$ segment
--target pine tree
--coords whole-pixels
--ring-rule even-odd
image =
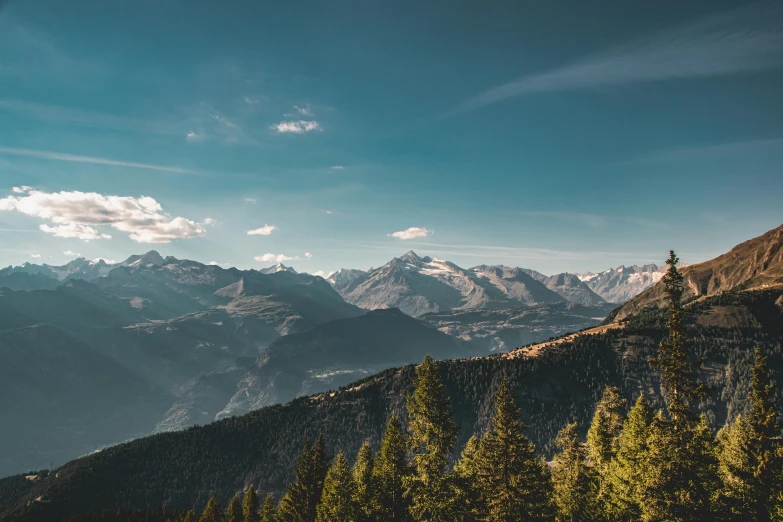
[[[360,448],[353,471],[356,495],[355,501],[359,510],[357,519],[361,522],[374,522],[375,518],[375,509],[377,492],[373,470],[374,466],[372,451],[368,442],[365,442]]]
[[[683,277],[677,268],[678,259],[672,250],[666,263],[669,267],[663,279],[668,307],[667,336],[660,344],[660,356],[650,362],[658,370],[668,401],[668,418],[660,415],[653,420],[649,441],[648,475],[641,512],[642,520],[710,520],[714,515],[711,509],[718,492],[717,460],[715,456],[714,438],[705,419],[697,415],[692,403],[705,396],[706,388],[696,380],[702,361],[689,362],[689,342],[686,336],[685,323],[686,314],[682,303],[683,289]]]
[[[239,494],[235,494],[230,501],[226,511],[226,514],[224,518],[225,522],[243,522],[243,516],[242,503]]]
[[[461,509],[463,522],[480,520],[486,517],[486,499],[482,498],[480,489],[477,484],[477,478],[479,470],[477,460],[481,440],[474,434],[466,444],[454,469],[454,481],[455,503],[464,507]]]
[[[268,493],[265,498],[261,512],[261,518],[260,522],[277,522],[277,513],[274,504],[272,494]]]
[[[618,445],[618,437],[625,419],[625,410],[628,402],[621,396],[620,391],[617,387],[607,386],[604,390],[601,400],[597,403],[593,421],[588,432],[587,442],[590,452],[590,457],[596,465],[598,470],[602,470],[615,455]]]
[[[197,522],[198,518],[197,514],[192,510],[189,510],[185,515],[182,520],[184,521],[182,522]]]
[[[719,437],[720,447],[720,473],[723,484],[723,495],[727,509],[739,519],[747,517],[760,521],[774,520],[778,492],[783,491],[783,459],[774,443],[781,430],[774,400],[775,390],[768,371],[766,357],[757,349],[751,383],[750,402],[747,420],[739,416],[732,425],[723,429]]]
[[[317,522],[357,522],[359,518],[359,511],[356,501],[356,489],[352,474],[344,455],[340,452],[336,457],[334,463],[328,472],[324,482],[323,494],[317,508]]]
[[[604,507],[610,519],[617,520],[635,521],[640,519],[645,487],[645,478],[647,474],[648,444],[653,416],[652,409],[643,395],[639,395],[634,406],[630,411],[618,439],[618,448],[615,459],[611,461],[607,473],[607,477],[602,484],[603,488],[602,496]]]
[[[245,493],[242,506],[243,522],[259,522],[260,518],[258,513],[259,505],[259,499],[254,486],[251,484]]]
[[[406,484],[411,503],[410,510],[414,520],[436,522],[453,520],[452,507],[452,496],[448,479],[444,474],[456,440],[456,428],[451,417],[449,397],[445,394],[445,387],[438,375],[432,358],[428,355],[416,369],[417,378],[414,392],[407,397],[410,437],[415,473]]]
[[[208,502],[200,518],[199,517],[199,522],[221,522],[222,518],[221,512],[217,505],[217,501],[215,497],[211,497]]]
[[[323,436],[319,436],[314,447],[307,441],[298,459],[294,483],[281,501],[279,509],[278,518],[284,522],[315,522],[318,504],[322,493],[325,476],[328,469],[328,461],[325,451],[325,445]]]
[[[405,433],[397,416],[393,415],[389,420],[374,468],[374,476],[377,489],[377,499],[374,510],[376,514],[378,522],[408,522],[410,518],[408,497],[404,495],[404,484],[411,474],[412,470],[407,458],[407,442]]]
[[[478,468],[477,481],[481,491],[481,496],[486,502],[486,516],[484,520],[496,522],[510,522],[520,520],[552,520],[554,513],[551,501],[552,485],[545,465],[537,456],[533,445],[524,435],[524,425],[520,418],[520,410],[514,401],[509,384],[508,379],[504,378],[496,395],[492,420],[490,429],[481,441],[476,459]]]
[[[698,422],[698,417],[690,404],[705,395],[707,389],[696,380],[703,361],[689,362],[689,351],[690,343],[686,336],[685,325],[686,313],[682,303],[682,299],[684,292],[682,275],[677,268],[678,259],[672,250],[670,255],[666,262],[668,269],[662,280],[666,294],[668,315],[667,328],[667,336],[660,344],[660,357],[651,360],[651,365],[658,370],[668,398],[668,411],[675,428],[681,430],[691,428]]]
[[[597,505],[598,487],[596,472],[587,462],[587,452],[585,447],[579,442],[577,424],[573,423],[568,425],[560,431],[556,440],[556,444],[560,451],[554,458],[555,465],[552,471],[553,491],[554,502],[557,509],[557,522],[577,522],[599,520],[601,511]]]

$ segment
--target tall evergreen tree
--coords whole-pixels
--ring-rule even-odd
[[[618,439],[618,448],[615,459],[611,461],[607,473],[607,477],[602,484],[602,497],[604,509],[611,520],[635,521],[640,519],[645,487],[645,478],[648,472],[648,440],[654,415],[651,408],[644,396],[640,394],[634,406],[630,411]]]
[[[587,440],[591,458],[596,465],[597,469],[602,470],[615,455],[618,445],[618,437],[624,422],[627,402],[621,395],[620,391],[617,387],[607,386],[604,390],[601,400],[597,403],[593,421],[589,430]]]
[[[277,522],[277,513],[274,504],[272,494],[268,493],[265,498],[261,511],[261,518],[260,522]]]
[[[479,470],[477,461],[481,440],[474,434],[466,444],[454,469],[454,481],[455,503],[461,506],[462,522],[472,522],[486,518],[486,500],[481,495],[481,490],[478,486],[477,479]]]
[[[211,497],[208,502],[200,518],[199,517],[199,522],[222,522],[222,514],[220,510],[217,505],[217,501],[215,497]]]
[[[184,521],[182,522],[198,522],[198,517],[194,510],[189,510],[185,515],[182,520]]]
[[[328,471],[324,483],[323,494],[317,507],[317,522],[359,522],[359,511],[356,501],[356,489],[352,474],[344,455],[340,452],[336,457],[332,466]]]
[[[456,428],[451,417],[450,400],[445,391],[445,386],[438,375],[433,359],[428,355],[416,369],[415,391],[407,396],[407,403],[410,437],[415,473],[407,483],[407,492],[411,501],[410,511],[415,520],[433,522],[452,520],[451,508],[453,499],[445,472],[449,456],[453,450],[456,439]]]
[[[724,428],[720,435],[720,473],[723,484],[723,494],[727,508],[738,520],[747,517],[760,521],[774,520],[778,493],[783,491],[783,459],[775,442],[781,431],[774,399],[775,391],[767,366],[767,358],[757,348],[751,383],[750,404],[746,421],[740,415],[731,426]]]
[[[353,473],[356,496],[355,501],[358,508],[358,520],[361,522],[374,522],[375,518],[375,509],[377,493],[375,482],[375,476],[373,472],[374,462],[372,451],[368,442],[365,441],[361,447],[357,456],[357,460],[354,466]]]
[[[682,301],[683,291],[683,277],[677,268],[678,257],[670,250],[667,272],[662,279],[666,295],[668,313],[667,336],[660,344],[660,356],[650,362],[659,373],[668,401],[668,418],[660,415],[653,420],[649,442],[647,483],[642,504],[642,520],[708,520],[713,517],[712,506],[718,491],[717,462],[713,436],[704,418],[697,415],[692,403],[705,396],[706,388],[696,380],[702,361],[691,362],[685,322],[686,314]]]
[[[328,460],[326,456],[324,438],[320,435],[314,447],[307,441],[298,459],[294,483],[281,501],[279,509],[278,518],[284,522],[315,522],[318,504],[322,494],[325,476],[328,469]]]
[[[258,513],[259,507],[259,499],[254,486],[251,484],[245,493],[242,506],[243,522],[259,522],[260,518]]]
[[[510,522],[520,520],[549,520],[554,518],[554,510],[551,502],[552,484],[545,464],[537,456],[533,445],[524,434],[525,427],[520,418],[520,410],[514,401],[508,380],[504,378],[495,397],[494,412],[490,429],[481,441],[476,459],[478,468],[477,479],[482,498],[486,500],[486,515],[485,520],[495,522]]]
[[[553,491],[554,502],[557,509],[557,514],[556,518],[558,522],[583,522],[600,520],[602,511],[598,505],[598,484],[595,470],[587,463],[587,449],[579,442],[577,424],[573,423],[568,425],[560,431],[556,440],[556,444],[560,451],[554,458],[554,467],[552,471]]]
[[[682,301],[684,290],[682,273],[676,268],[679,260],[672,250],[666,262],[668,269],[662,280],[664,285],[667,303],[668,319],[666,324],[667,336],[660,344],[660,357],[651,360],[651,365],[659,372],[668,400],[668,411],[675,428],[681,430],[691,428],[698,422],[698,417],[692,407],[692,402],[705,396],[706,388],[698,382],[697,377],[703,361],[690,362],[690,343],[687,338],[685,325],[686,313]]]
[[[231,499],[227,508],[225,517],[224,518],[225,522],[243,522],[243,516],[242,503],[239,495],[237,492]]]
[[[407,439],[397,415],[393,415],[389,420],[374,468],[374,473],[377,490],[377,498],[374,510],[379,522],[406,522],[410,521],[409,506],[409,498],[404,495],[405,489],[405,482],[413,472],[407,458]]]

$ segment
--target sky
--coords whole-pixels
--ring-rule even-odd
[[[280,261],[301,271],[324,274],[337,269],[379,266],[409,250],[450,260],[465,268],[483,263],[521,266],[547,273],[597,271],[623,264],[661,262],[672,247],[687,264],[706,260],[783,223],[783,6],[780,2],[474,1],[204,1],[0,0],[0,266],[27,262],[61,264],[79,256],[117,260],[153,249],[165,255],[246,268],[262,268]]]

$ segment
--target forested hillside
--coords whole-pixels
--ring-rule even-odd
[[[251,482],[264,491],[281,493],[289,486],[297,456],[305,441],[324,433],[330,455],[341,450],[352,456],[366,439],[376,450],[390,415],[397,414],[405,421],[404,398],[413,385],[414,366],[382,372],[339,391],[296,400],[186,431],[157,435],[120,445],[75,461],[23,485],[14,476],[0,482],[0,505],[8,507],[4,520],[57,520],[64,514],[123,508],[153,509],[165,503],[169,508],[201,508],[213,494],[222,503]],[[493,396],[502,377],[507,375],[531,440],[542,454],[552,458],[556,433],[570,422],[577,422],[583,436],[595,405],[606,385],[618,387],[623,397],[631,401],[641,390],[655,411],[663,406],[659,380],[648,364],[665,332],[665,312],[658,310],[639,315],[618,328],[600,334],[579,336],[533,358],[497,356],[435,363],[451,400],[458,433],[456,446],[459,450],[474,432],[483,432],[488,426]],[[745,409],[755,346],[768,355],[771,370],[783,373],[783,320],[780,291],[771,291],[727,293],[691,305],[687,329],[695,354],[707,358],[699,377],[713,388],[708,398],[697,405],[706,412],[712,429],[718,429]]]

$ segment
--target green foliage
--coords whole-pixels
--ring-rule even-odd
[[[407,458],[407,437],[397,416],[392,416],[389,420],[378,457],[373,470],[374,480],[377,490],[376,503],[373,510],[378,522],[406,522],[410,520],[409,507],[409,498],[404,495],[406,482],[412,473],[412,469]]]
[[[239,494],[235,494],[232,498],[228,505],[224,519],[225,522],[243,522],[243,514],[242,503]]]
[[[199,522],[221,522],[223,518],[222,513],[219,509],[217,505],[217,500],[215,497],[211,497],[208,502],[206,506],[199,519]]]
[[[577,424],[571,423],[561,430],[555,442],[561,451],[554,457],[554,467],[552,471],[553,489],[553,497],[557,512],[556,518],[558,522],[568,522],[600,520],[600,509],[598,503],[598,479],[597,474],[592,466],[588,464],[586,448],[580,443]]]
[[[410,442],[415,473],[406,480],[406,493],[411,499],[410,511],[414,520],[435,522],[452,520],[450,509],[452,497],[448,478],[444,473],[458,435],[451,415],[450,400],[446,393],[444,384],[438,375],[433,359],[428,355],[416,369],[416,382],[414,392],[408,395],[407,402]]]
[[[356,485],[346,459],[342,453],[338,453],[331,468],[329,469],[324,482],[322,497],[317,507],[317,522],[358,522],[360,509],[356,502]]]
[[[274,505],[273,500],[271,493],[266,495],[261,511],[261,522],[277,522],[277,512]]]
[[[325,453],[325,443],[323,435],[319,435],[314,447],[307,441],[299,456],[295,476],[295,482],[281,500],[278,516],[282,522],[315,522],[317,513],[317,509],[321,496],[326,473],[328,469],[328,460]]]
[[[358,514],[357,519],[361,522],[374,522],[375,518],[374,507],[377,501],[377,493],[376,480],[374,472],[374,461],[372,451],[368,442],[365,442],[360,449],[353,470],[353,475],[355,487],[355,497],[354,501],[358,508]]]
[[[251,484],[245,493],[242,506],[243,522],[259,522],[260,517],[258,513],[259,507],[259,499],[254,486]]]
[[[648,473],[648,440],[650,436],[653,419],[653,413],[648,402],[643,395],[639,395],[634,406],[630,411],[618,439],[618,448],[615,459],[610,462],[604,479],[601,484],[601,496],[603,508],[611,520],[635,521],[640,519],[645,490],[645,479]]]
[[[475,458],[476,464],[476,482],[481,491],[481,497],[486,504],[484,521],[511,522],[521,519],[544,520],[552,518],[553,512],[551,500],[551,491],[552,487],[545,463],[540,460],[533,445],[524,434],[524,424],[520,418],[520,409],[514,401],[508,380],[504,378],[496,395],[491,428],[481,441]]]

